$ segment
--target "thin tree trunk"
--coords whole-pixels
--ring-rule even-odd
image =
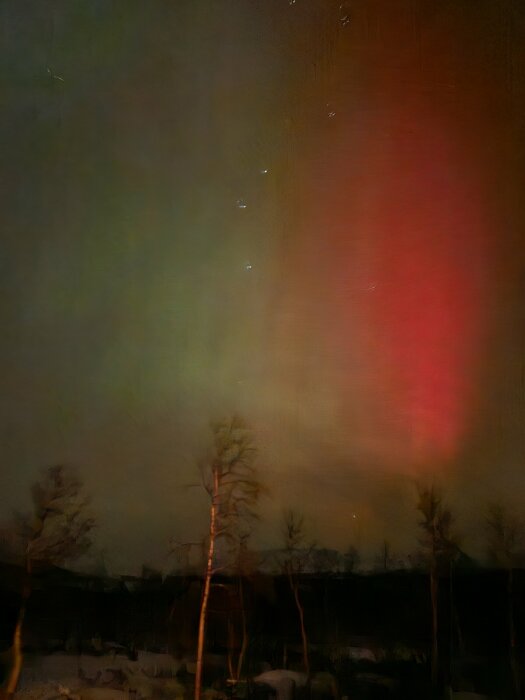
[[[28,600],[31,592],[31,566],[29,558],[26,559],[23,588],[22,589],[22,598],[13,637],[12,652],[12,664],[8,674],[6,685],[5,694],[8,698],[12,697],[16,691],[22,667],[23,660],[22,641],[22,633]]]
[[[437,565],[435,554],[434,552],[432,556],[430,575],[430,585],[432,612],[432,643],[431,666],[431,678],[433,686],[436,686],[437,682],[438,668],[438,588]]]
[[[200,700],[202,683],[203,656],[204,646],[207,609],[213,571],[213,564],[217,524],[217,511],[219,487],[219,476],[218,469],[214,464],[213,471],[213,484],[211,497],[210,520],[209,539],[204,586],[199,619],[198,638],[196,666],[194,700]]]
[[[230,620],[228,623],[228,630],[229,646],[227,658],[228,668],[230,679],[236,683],[240,681],[244,658],[247,647],[247,630],[242,581],[242,576],[239,579],[239,593],[241,624],[241,645],[235,666],[233,662],[235,643],[235,634],[233,625]]]
[[[455,662],[456,652],[460,659],[463,659],[465,654],[465,648],[458,609],[455,602],[454,572],[455,570],[452,558],[449,563],[449,588],[450,604],[450,654],[449,665],[450,677],[449,682],[452,683],[454,673],[456,666]]]
[[[450,598],[451,620],[451,660],[453,656],[452,652],[455,650],[455,641],[457,641],[457,648],[460,658],[463,658],[465,654],[465,648],[458,609],[455,602],[454,573],[454,566],[452,560],[450,563]],[[455,639],[454,636],[454,631],[455,633]]]
[[[447,684],[451,687],[454,675],[455,665],[455,641],[454,637],[455,631],[455,621],[454,598],[453,573],[453,566],[452,559],[450,559],[449,564],[449,663]]]
[[[520,694],[520,686],[516,656],[516,648],[515,629],[513,603],[513,571],[511,566],[508,571],[507,586],[508,608],[509,651],[509,658],[516,695],[517,698],[521,697]]]
[[[12,652],[12,663],[6,685],[6,697],[12,697],[16,691],[21,671],[23,658],[22,649],[22,631],[26,608],[26,603],[23,601],[20,608],[16,625],[13,637]]]
[[[304,621],[304,611],[300,600],[297,583],[293,579],[292,575],[290,573],[289,578],[295,601],[299,616],[302,641],[303,663],[306,675],[309,677],[310,673],[308,646],[306,631]]]
[[[238,680],[236,679],[234,670],[233,665],[233,660],[235,640],[235,636],[233,626],[231,619],[228,619],[228,644],[227,659],[229,678],[230,680],[234,681]]]
[[[247,647],[247,631],[246,614],[244,602],[244,597],[242,580],[242,576],[239,580],[239,591],[241,612],[242,632],[242,641],[238,659],[236,677],[237,682],[240,679],[245,655]]]

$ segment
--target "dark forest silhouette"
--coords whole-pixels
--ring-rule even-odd
[[[243,419],[235,417],[212,425],[213,448],[200,465],[201,485],[209,499],[208,536],[193,543],[172,543],[174,573],[167,575],[144,564],[141,576],[122,579],[74,574],[81,591],[95,585],[102,597],[108,580],[121,597],[124,579],[136,594],[160,597],[149,605],[156,609],[155,619],[139,621],[133,613],[123,640],[130,657],[150,639],[181,658],[196,656],[193,693],[196,700],[201,698],[214,672],[207,659],[214,649],[224,649],[229,694],[240,693],[262,659],[271,657],[274,668],[302,670],[312,689],[322,682],[319,672],[332,672],[331,690],[346,682],[347,670],[367,663],[376,670],[390,657],[390,675],[405,663],[413,663],[413,672],[436,698],[448,687],[461,683],[469,648],[479,654],[496,654],[490,635],[504,639],[509,672],[506,692],[519,698],[523,674],[522,655],[525,621],[521,600],[525,590],[523,571],[524,533],[522,522],[502,504],[490,504],[480,516],[484,524],[487,558],[484,566],[466,555],[455,530],[453,516],[437,486],[418,486],[414,501],[414,532],[419,531],[419,548],[403,568],[386,537],[376,554],[372,567],[366,571],[354,544],[344,554],[308,541],[305,515],[288,509],[281,523],[282,546],[269,555],[249,547],[257,522],[257,503],[265,489],[255,465],[257,453],[254,435]],[[90,548],[94,524],[80,478],[70,468],[49,467],[31,489],[32,513],[17,516],[3,528],[0,553],[6,575],[5,591],[18,587],[18,611],[13,619],[8,650],[2,654],[5,670],[2,694],[9,697],[15,693],[22,667],[24,642],[34,637],[35,622],[30,595],[36,575],[39,591],[50,591],[58,580],[68,591],[73,580],[60,566],[77,559]],[[498,612],[481,636],[473,619],[478,603],[465,592],[478,586],[492,596]],[[382,585],[385,602],[382,623],[373,612]],[[344,649],[364,646],[362,658],[344,659]],[[408,617],[395,607],[395,598],[414,608]],[[95,647],[77,639],[76,647],[95,653]],[[35,647],[42,648],[42,632]],[[198,553],[191,564],[191,551]],[[403,646],[412,651],[401,654]]]

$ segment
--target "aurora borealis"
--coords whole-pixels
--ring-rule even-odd
[[[343,548],[357,538],[360,547],[371,550],[394,528],[396,549],[407,551],[414,545],[413,479],[436,479],[444,487],[468,544],[483,502],[495,496],[522,508],[525,494],[523,269],[524,43],[525,11],[518,1],[358,0],[236,0],[124,1],[11,0],[2,4],[2,340],[2,505],[5,515],[20,505],[39,466],[63,460],[79,466],[99,516],[99,539],[115,569],[130,569],[147,560],[162,566],[169,535],[189,536],[203,527],[205,500],[184,490],[205,447],[209,420],[238,410],[254,427],[269,488],[259,535],[261,546],[274,545],[281,508],[291,504],[303,510],[319,543]]]

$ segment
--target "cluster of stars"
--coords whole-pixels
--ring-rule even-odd
[[[241,198],[236,201],[236,205],[237,209],[243,210],[247,209],[247,205],[244,199]],[[253,267],[252,263],[248,261],[244,265],[244,271],[248,272],[252,271]],[[260,168],[259,174],[263,175],[267,175],[270,169],[266,168]]]
[[[347,3],[344,3],[339,6],[340,13],[339,21],[342,27],[346,27],[350,22],[350,14],[347,7]],[[288,0],[288,5],[292,6],[296,4],[296,0]]]
[[[350,21],[350,15],[345,2],[339,6],[340,13],[339,21],[344,28]],[[236,209],[243,210],[247,209],[247,205],[244,199],[241,198],[236,201]],[[329,102],[326,106],[328,110],[327,115],[329,119],[333,119],[336,115],[335,109],[334,111]],[[244,265],[244,270],[249,272],[254,268],[250,262],[246,262]],[[262,175],[267,175],[269,171],[268,168],[262,168],[258,171]],[[376,287],[375,283],[368,286],[368,291],[374,291]],[[289,5],[291,6],[296,4],[296,0],[288,0]]]

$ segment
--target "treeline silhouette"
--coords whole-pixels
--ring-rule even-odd
[[[258,455],[252,430],[239,416],[212,424],[212,445],[199,464],[199,484],[209,499],[208,534],[191,542],[170,539],[173,573],[167,576],[144,565],[141,577],[116,577],[75,574],[63,567],[89,551],[95,521],[80,477],[64,465],[48,467],[31,489],[32,510],[18,515],[0,531],[0,602],[3,611],[0,632],[7,660],[3,691],[9,697],[16,691],[23,661],[23,650],[93,653],[113,645],[133,653],[137,648],[166,650],[180,657],[197,656],[193,698],[200,700],[206,675],[205,650],[225,655],[229,683],[235,688],[263,659],[276,668],[298,667],[310,678],[317,667],[352,658],[361,648],[364,662],[412,662],[427,669],[430,686],[436,695],[463,673],[461,667],[477,658],[491,659],[491,669],[501,669],[501,683],[511,684],[508,697],[522,697],[525,575],[522,569],[524,543],[522,522],[501,504],[489,504],[482,515],[487,556],[485,568],[465,554],[451,512],[437,486],[416,485],[413,522],[419,533],[419,548],[402,563],[386,538],[377,553],[372,570],[363,573],[358,548],[351,542],[344,554],[318,545],[309,538],[307,517],[289,509],[282,514],[282,546],[262,556],[250,546],[259,517],[259,500],[269,494],[256,465]]]

